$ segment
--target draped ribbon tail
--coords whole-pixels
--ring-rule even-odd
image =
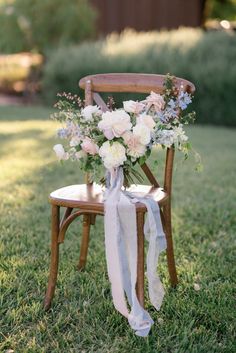
[[[146,205],[148,212],[147,219],[145,223],[144,228],[145,237],[149,244],[147,256],[147,272],[149,296],[150,300],[152,304],[156,309],[156,310],[160,310],[161,305],[164,297],[165,292],[162,284],[156,270],[158,263],[159,254],[166,249],[166,238],[163,229],[161,220],[160,213],[159,205],[152,199],[143,200],[141,201]]]
[[[149,314],[140,304],[137,298],[136,290],[137,274],[137,234],[136,211],[135,202],[143,202],[147,208],[147,218],[144,228],[145,237],[149,243],[147,258],[147,275],[149,286],[149,296],[152,303],[157,310],[159,310],[164,296],[164,290],[156,270],[159,255],[166,247],[166,239],[163,231],[158,204],[150,198],[135,198],[135,195],[122,190],[123,180],[123,171],[121,167],[111,172],[107,173],[107,188],[105,194],[105,218],[104,216],[106,254],[108,273],[111,284],[111,288],[114,306],[121,314],[127,318],[130,325],[137,335],[143,337],[147,336],[154,322]],[[130,314],[127,305],[125,295],[126,294],[131,310]]]
[[[105,239],[106,257],[109,280],[110,279],[112,296],[114,305],[117,311],[127,318],[129,313],[127,307],[123,287],[123,283],[121,269],[120,257],[118,245],[119,241],[120,228],[119,221],[117,215],[117,202],[119,201],[121,184],[120,186],[118,183],[117,177],[115,177],[111,186],[106,192],[105,211],[104,223],[105,227]]]
[[[121,193],[120,200],[118,204],[118,212],[121,226],[126,249],[127,263],[129,267],[130,271],[130,277],[129,284],[130,282],[131,293],[127,293],[128,299],[131,295],[132,300],[129,303],[131,307],[131,312],[129,315],[128,320],[131,327],[135,332],[135,334],[139,336],[146,337],[150,330],[153,323],[152,319],[148,313],[140,304],[137,298],[136,290],[137,274],[137,234],[136,211],[136,207],[127,196],[123,193]]]
[[[145,238],[149,243],[146,262],[147,264],[147,271],[148,287],[149,297],[152,304],[156,309],[156,310],[160,310],[161,305],[165,294],[164,289],[156,270],[157,269],[159,254],[166,249],[167,246],[165,233],[164,233],[161,219],[160,214],[160,209],[158,204],[150,197],[140,197],[126,191],[126,195],[131,199],[133,203],[139,202],[144,203],[147,209],[147,218],[145,222],[144,229]]]

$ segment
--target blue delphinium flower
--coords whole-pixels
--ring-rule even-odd
[[[169,103],[168,101],[168,106],[172,109],[174,110],[176,107],[176,102],[172,99],[170,99]]]
[[[68,130],[64,128],[60,128],[62,129],[58,129],[57,134],[58,137],[62,139],[64,139],[68,137]]]
[[[164,111],[160,112],[157,113],[157,116],[160,121],[165,124],[168,123],[178,117],[178,112],[174,109],[171,107],[167,106],[167,107]]]
[[[187,108],[188,104],[190,104],[192,101],[191,96],[186,92],[181,92],[179,96],[178,97],[178,101],[179,107],[183,110],[185,110]]]
[[[159,120],[163,123],[167,123],[168,121],[168,119],[166,115],[165,117],[165,112],[163,111],[160,112],[159,111],[156,115]]]

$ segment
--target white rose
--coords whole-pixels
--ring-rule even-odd
[[[156,124],[152,117],[153,116],[148,115],[144,113],[140,115],[137,118],[137,124],[143,124],[147,126],[150,130],[153,130]]]
[[[56,154],[58,159],[61,160],[67,160],[69,158],[69,154],[66,152],[65,152],[64,148],[61,144],[57,144],[55,145],[54,145],[53,149]]]
[[[133,129],[133,134],[138,137],[140,138],[140,143],[144,145],[150,144],[149,143],[151,139],[151,134],[150,130],[146,125],[142,124],[137,124]]]
[[[132,100],[128,100],[130,101],[124,101],[123,104],[124,110],[129,113],[133,113],[138,114],[144,109],[145,105],[143,103],[134,101]]]
[[[122,109],[118,109],[120,110],[110,111],[106,112],[102,114],[102,119],[98,124],[98,128],[103,131],[104,135],[110,140],[114,138],[115,137],[119,137],[126,131],[130,130],[132,126],[131,122],[130,121],[130,116]]]
[[[101,157],[103,161],[105,167],[109,170],[116,168],[123,164],[126,160],[126,151],[124,146],[118,142],[115,142],[111,145],[109,141],[106,141],[100,148],[99,150],[99,154]]]
[[[80,144],[81,140],[78,136],[74,136],[70,141],[70,146],[73,147],[74,147]]]
[[[182,127],[182,124],[181,124],[177,127],[176,127],[173,129],[176,139],[178,138],[180,142],[186,142],[188,140],[188,136],[185,135],[185,132]]]
[[[89,105],[87,106],[83,109],[82,109],[81,113],[84,118],[88,121],[92,121],[93,119],[93,114],[96,115],[101,115],[101,111],[99,107],[96,105],[92,106],[94,105]]]
[[[87,153],[82,150],[79,150],[81,151],[75,152],[75,158],[78,160],[87,156]]]

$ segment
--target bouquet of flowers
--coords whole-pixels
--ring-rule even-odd
[[[176,88],[174,76],[166,75],[164,82],[162,95],[152,92],[143,101],[124,101],[121,109],[113,109],[103,112],[100,107],[93,105],[84,106],[80,98],[76,95],[63,93],[59,95],[60,99],[55,106],[60,110],[51,116],[62,123],[63,127],[59,129],[57,133],[58,137],[65,140],[64,144],[58,144],[54,146],[54,150],[59,160],[68,160],[77,161],[80,165],[81,170],[89,173],[92,180],[97,180],[102,167],[110,170],[123,166],[125,185],[129,185],[135,179],[140,181],[141,176],[134,167],[137,163],[142,165],[150,155],[153,145],[160,145],[164,148],[174,146],[186,156],[191,147],[184,129],[184,125],[195,119],[195,112],[185,113],[186,108],[192,101],[192,95],[186,92],[183,87]]]

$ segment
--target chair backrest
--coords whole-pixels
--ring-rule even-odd
[[[109,109],[98,92],[111,92],[147,93],[148,95],[151,91],[162,94],[163,90],[163,84],[165,77],[164,75],[131,73],[111,73],[107,74],[98,74],[86,76],[79,81],[79,86],[85,90],[85,104],[88,105],[93,104],[93,100],[104,112]],[[164,189],[169,195],[171,194],[173,165],[174,157],[174,147],[167,148],[164,178]],[[184,91],[191,93],[195,92],[195,86],[190,82],[181,78],[176,78],[175,83],[176,87],[182,86]],[[158,182],[145,162],[141,167],[147,178],[151,184],[156,187],[160,186]]]

